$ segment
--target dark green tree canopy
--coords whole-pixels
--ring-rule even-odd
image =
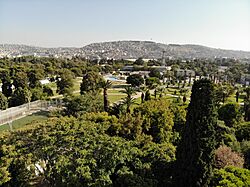
[[[157,87],[160,83],[160,82],[159,78],[155,77],[148,77],[145,82],[149,89],[153,89]]]
[[[132,85],[130,86],[137,87],[141,86],[144,82],[144,80],[142,76],[138,74],[134,74],[127,77],[127,83],[130,84]]]
[[[100,90],[101,86],[104,81],[103,77],[97,72],[93,71],[90,71],[86,73],[83,77],[82,82],[80,88],[80,93],[83,94],[87,92],[93,91],[91,92],[98,92]]]
[[[57,83],[57,92],[60,94],[64,94],[71,95],[72,93],[74,84],[73,83],[73,76],[72,72],[67,69],[63,69],[62,71],[61,69],[61,73],[60,71],[59,77],[56,83]]]
[[[195,82],[192,88],[191,101],[188,107],[187,118],[186,124],[184,129],[183,136],[179,145],[177,148],[176,161],[176,171],[174,178],[174,182],[175,186],[185,186],[189,187],[202,186],[208,186],[210,177],[212,172],[212,165],[214,157],[214,152],[216,144],[215,137],[215,128],[217,121],[217,116],[215,107],[214,92],[214,86],[210,80],[203,79]]]
[[[134,65],[144,65],[144,61],[142,57],[141,57],[137,59],[136,60],[134,63]]]
[[[159,79],[163,78],[162,77],[162,76],[159,70],[155,69],[152,69],[149,74],[150,77],[155,77]]]
[[[218,112],[219,116],[219,119],[224,121],[227,126],[232,127],[236,125],[241,122],[242,118],[242,116],[240,110],[240,105],[236,103],[228,103],[219,108]]]

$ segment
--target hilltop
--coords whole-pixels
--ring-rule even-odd
[[[10,44],[0,44],[0,56],[16,56],[20,55],[23,56],[27,55],[48,56],[57,56],[68,57],[77,55],[82,56],[88,58],[101,58],[128,59],[133,58],[133,59],[141,57],[146,58],[161,58],[163,50],[165,53],[165,57],[195,58],[212,58],[216,57],[241,58],[250,58],[250,52],[246,51],[228,50],[206,47],[207,46],[188,44],[183,45],[175,44],[166,44],[158,43],[150,41],[114,41],[112,42],[107,42],[93,43],[80,48],[63,47],[55,48],[47,48],[24,45]]]

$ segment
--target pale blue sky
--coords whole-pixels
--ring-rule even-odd
[[[247,50],[250,51],[250,0],[0,0],[0,43],[12,43],[25,44],[48,47],[69,46],[80,47],[93,42],[97,42],[119,40],[151,40],[163,43],[198,44],[219,48]]]

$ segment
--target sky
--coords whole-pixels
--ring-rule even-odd
[[[198,44],[217,48],[243,50],[250,51],[250,0],[0,0],[0,43],[23,44],[45,47],[80,47],[94,42],[98,42],[122,40],[146,40],[169,44]]]

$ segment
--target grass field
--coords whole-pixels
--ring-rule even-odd
[[[12,122],[13,131],[14,130],[20,128],[32,122],[36,121],[40,121],[48,119],[48,112],[42,111],[40,112],[38,112],[33,114],[19,119]],[[7,124],[3,125],[0,126],[0,131],[9,130],[9,125]]]
[[[109,95],[108,98],[109,102],[112,103],[116,102],[124,98],[125,97],[127,96],[125,95]]]

